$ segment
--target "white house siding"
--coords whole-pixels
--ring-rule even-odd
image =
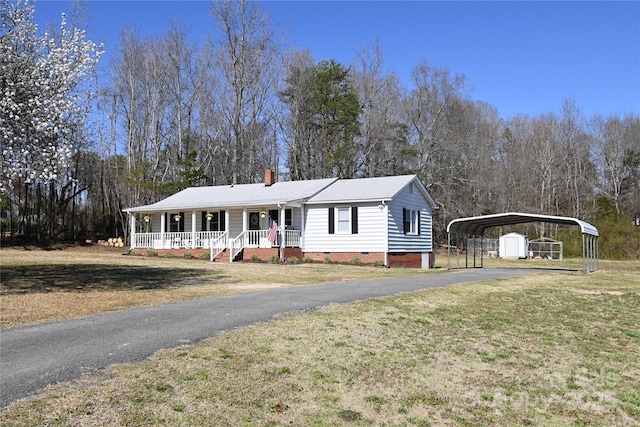
[[[243,230],[243,209],[231,209],[229,212],[230,217],[229,232],[229,237],[234,238],[238,236]]]
[[[385,211],[380,209],[377,202],[368,204],[308,205],[305,211],[305,235],[303,252],[385,252],[386,237],[384,232],[386,225]],[[358,234],[334,234],[328,234],[328,207],[346,207],[349,206],[358,206]]]
[[[404,189],[388,204],[389,210],[389,252],[432,252],[432,212],[431,208],[417,187],[413,187],[412,194],[409,188],[412,184]],[[420,235],[405,235],[403,232],[403,208],[416,210],[420,210]]]

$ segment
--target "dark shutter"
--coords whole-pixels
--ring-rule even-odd
[[[421,233],[421,226],[420,215],[420,211],[416,211],[417,217],[417,234],[420,235]]]
[[[292,226],[292,209],[285,209],[285,223],[284,225],[288,226]]]
[[[226,227],[226,215],[224,210],[220,210],[218,215],[219,227],[219,231],[220,231],[224,232]]]
[[[165,228],[164,232],[171,232],[171,228],[170,217],[168,212],[166,212],[165,215]]]
[[[179,232],[184,232],[184,228],[185,222],[184,212],[180,212],[179,215],[180,215],[179,226]]]
[[[358,234],[358,208],[354,206],[354,207],[351,208],[351,220],[352,234]]]
[[[403,233],[406,234],[407,234],[409,230],[407,228],[407,217],[408,213],[406,208],[403,208]]]
[[[335,208],[332,207],[328,208],[328,233],[331,234],[335,234],[335,214],[334,209]]]
[[[201,214],[201,231],[208,231],[207,228],[207,223],[208,223],[206,215],[207,213],[206,211],[202,211]]]

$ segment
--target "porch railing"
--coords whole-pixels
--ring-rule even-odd
[[[285,247],[301,247],[301,232],[297,230],[281,230],[275,243],[269,241],[269,230],[249,230],[241,233],[235,238],[230,239],[227,232],[197,232],[135,233],[133,237],[134,248],[165,249],[201,248],[210,249],[210,259],[214,258],[228,247],[231,261],[243,248],[269,248],[281,245],[281,233],[285,232]]]
[[[210,261],[213,262],[214,258],[226,249],[228,245],[228,232],[223,232],[220,236],[216,238],[210,239]]]
[[[204,232],[178,232],[156,233],[134,233],[134,248],[170,249],[189,248],[210,248],[212,241],[227,233],[223,232],[217,232],[208,231]]]
[[[285,246],[290,247],[301,247],[301,234],[300,230],[285,230]]]

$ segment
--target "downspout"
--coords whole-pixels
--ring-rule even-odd
[[[301,228],[300,243],[301,251],[304,257],[305,251],[305,206],[302,202],[300,207],[301,213]]]
[[[385,267],[390,268],[388,256],[389,250],[389,222],[388,207],[383,199],[380,204],[384,207],[382,210],[385,216],[384,220],[386,232],[385,234],[384,251],[384,263]]]

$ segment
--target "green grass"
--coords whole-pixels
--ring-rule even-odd
[[[105,372],[70,383],[53,386],[36,396],[2,410],[3,425],[185,425],[194,426],[225,425],[408,426],[544,425],[629,426],[640,422],[640,262],[607,263],[604,270],[593,274],[541,272],[531,276],[447,287],[400,296],[327,307],[312,313],[287,317],[227,333],[201,343],[159,353],[140,364],[115,366]]]

